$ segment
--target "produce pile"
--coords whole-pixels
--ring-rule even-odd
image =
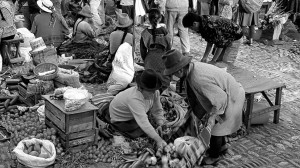
[[[149,148],[145,148],[142,153],[136,156],[130,156],[126,155],[122,157],[127,161],[117,166],[117,168],[130,167],[136,168],[143,167],[150,167],[148,166],[163,168],[185,168],[187,164],[185,160],[176,149],[176,148],[173,143],[169,143],[168,145],[163,148],[158,148],[156,152],[153,149]]]
[[[158,163],[160,163],[162,168],[182,168],[186,167],[186,162],[182,155],[181,154],[179,148],[177,150],[173,143],[169,143],[168,145],[163,148],[159,148],[156,153],[156,157],[158,158]]]
[[[16,146],[20,141],[26,138],[30,138],[34,137],[38,139],[44,139],[49,140],[55,145],[57,153],[57,155],[59,155],[63,154],[63,149],[60,142],[56,135],[56,130],[53,128],[47,128],[43,121],[39,121],[38,113],[34,110],[30,110],[30,108],[24,108],[28,110],[24,110],[14,109],[8,111],[8,112],[2,114],[1,117],[0,125],[4,126],[7,130],[13,134],[12,136],[11,143]]]
[[[294,45],[289,49],[290,54],[288,56],[295,62],[299,64],[300,64],[300,43],[298,42],[296,43],[292,44]]]
[[[42,143],[38,143],[38,142],[34,144],[27,144],[24,142],[23,141],[24,146],[24,150],[22,151],[26,154],[30,154],[28,155],[39,157],[44,158],[46,159],[51,157],[52,156],[48,153],[42,153],[41,150],[43,148],[43,144]]]

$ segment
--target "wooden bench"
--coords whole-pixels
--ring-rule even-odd
[[[285,85],[268,78],[260,76],[254,73],[244,69],[230,65],[227,68],[227,72],[234,76],[235,79],[242,84],[242,85],[245,90],[246,94],[247,106],[244,120],[244,124],[246,125],[247,130],[250,128],[252,116],[254,99],[254,95],[257,93],[262,93],[262,94],[267,101],[270,106],[257,112],[257,113],[262,114],[274,111],[274,115],[273,122],[277,124],[279,121],[280,111],[281,105],[282,89],[285,88]],[[273,102],[270,100],[270,96],[266,95],[266,91],[272,90],[276,89],[275,99]]]
[[[22,56],[21,58],[19,47],[21,45],[19,44],[24,42],[24,40],[23,38],[17,38],[19,39],[5,40],[2,41],[3,45],[1,45],[4,47],[0,49],[2,50],[1,52],[3,55],[3,59],[5,60],[6,58],[7,62],[7,66],[8,65],[12,67],[12,64],[17,63],[23,62],[25,60]],[[12,50],[13,45],[16,49],[15,54]]]

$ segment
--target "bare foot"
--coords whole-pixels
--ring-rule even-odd
[[[202,57],[201,62],[207,63],[208,62],[207,58],[203,58]]]

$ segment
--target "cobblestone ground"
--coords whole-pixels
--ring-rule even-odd
[[[300,167],[300,136],[299,124],[300,119],[299,115],[300,103],[300,73],[297,55],[295,60],[288,51],[291,44],[285,43],[280,45],[270,46],[256,43],[252,46],[242,45],[235,65],[249,70],[266,77],[271,78],[278,82],[285,83],[287,87],[283,90],[282,106],[279,124],[273,124],[272,121],[273,114],[271,115],[269,123],[263,126],[255,126],[251,127],[249,135],[230,144],[231,146],[228,152],[218,164],[213,166],[204,166],[205,168],[218,167],[228,167],[254,168],[259,167],[263,168]],[[202,41],[199,44],[199,37],[191,33],[192,45],[191,43],[192,53],[196,59],[200,59],[204,51],[206,43]],[[273,95],[275,93],[271,92],[269,94]]]
[[[280,168],[300,168],[300,102],[300,67],[299,60],[300,56],[293,57],[288,51],[292,44],[290,43],[284,43],[280,45],[270,46],[256,43],[252,46],[242,45],[235,65],[249,70],[266,77],[271,78],[279,82],[285,83],[287,87],[283,92],[282,105],[279,124],[273,124],[272,119],[273,115],[271,115],[269,123],[262,126],[252,126],[250,129],[250,134],[230,144],[230,148],[228,152],[218,164],[213,166],[203,166],[206,168],[218,167],[219,168]],[[206,42],[204,41],[200,41],[198,35],[190,33],[191,45],[191,55],[193,55],[195,59],[199,60],[204,53]],[[0,144],[0,168],[8,168],[10,160],[7,149],[7,144]],[[174,48],[180,49],[179,38],[175,36],[174,43]],[[101,163],[90,167],[105,168],[109,167],[109,165]],[[140,34],[141,29],[138,29],[137,34]],[[274,95],[273,91],[268,94]],[[137,41],[137,52],[139,47]]]

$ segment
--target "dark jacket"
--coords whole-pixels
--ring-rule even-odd
[[[37,4],[37,0],[28,0],[29,13],[31,14],[35,14],[40,12],[40,9],[38,5]]]

